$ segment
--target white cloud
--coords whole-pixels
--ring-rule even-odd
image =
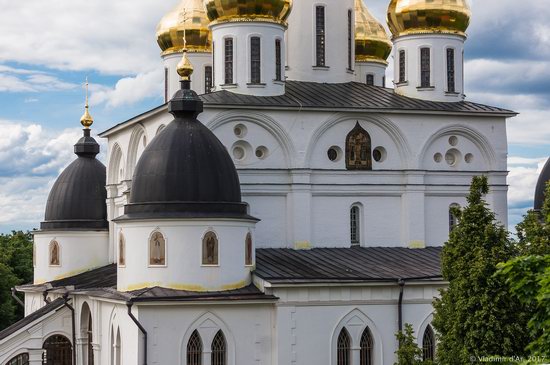
[[[65,82],[50,74],[42,71],[31,70],[19,68],[14,68],[0,65],[0,92],[47,92],[73,89],[78,86],[76,84]]]

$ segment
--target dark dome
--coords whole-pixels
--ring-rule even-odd
[[[546,163],[541,172],[536,186],[534,202],[534,210],[541,210],[543,206],[544,202],[544,194],[546,189],[546,185],[549,180],[550,182],[550,157]]]
[[[129,219],[168,218],[180,217],[185,218],[253,218],[248,216],[246,204],[242,203],[239,178],[235,167],[225,147],[210,130],[195,118],[202,110],[202,103],[193,91],[182,88],[169,103],[169,109],[175,118],[145,149],[136,166],[133,178],[129,205],[125,205],[125,215],[120,220]]]
[[[108,228],[106,202],[106,167],[95,158],[99,150],[99,145],[90,135],[90,129],[84,129],[84,136],[77,143],[74,148],[78,158],[74,161],[63,171],[54,184],[50,192],[47,202],[45,216],[45,221],[41,223],[41,230],[103,230]]]

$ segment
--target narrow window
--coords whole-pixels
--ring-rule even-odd
[[[403,83],[406,82],[406,55],[405,50],[400,50],[399,55],[399,83]]]
[[[212,346],[211,363],[213,365],[226,365],[227,361],[227,346],[224,334],[220,329],[215,336],[212,342]]]
[[[218,244],[218,238],[214,232],[211,231],[206,233],[203,239],[202,252],[203,252],[202,257],[202,265],[219,265]]]
[[[456,209],[460,209],[460,205],[456,203],[454,203],[449,206],[449,233],[458,225],[459,221],[458,222],[458,217],[456,211]]]
[[[432,328],[429,324],[424,332],[423,341],[423,360],[426,361],[433,361],[435,356],[435,338],[434,333]]]
[[[373,338],[370,329],[367,327],[363,332],[360,343],[361,348],[360,351],[360,365],[374,365],[373,358]]]
[[[28,365],[29,363],[29,355],[28,353],[24,353],[18,355],[7,362],[6,365]]]
[[[352,70],[353,68],[352,47],[353,42],[352,23],[352,11],[348,9],[348,35],[347,33],[348,41],[348,70]]]
[[[338,337],[337,344],[337,365],[351,365],[351,342],[349,334],[347,330],[343,328],[340,333]]]
[[[448,47],[447,52],[447,91],[451,93],[455,93],[455,53],[454,49]]]
[[[366,84],[372,86],[374,85],[374,75],[372,74],[367,74],[366,77]]]
[[[251,37],[250,41],[250,45],[251,55],[250,53],[251,61],[251,83],[256,84],[261,83],[261,44],[260,37]]]
[[[250,233],[248,233],[245,240],[245,265],[250,266],[253,264],[253,246],[252,237]]]
[[[281,41],[282,40],[278,39],[275,42],[275,64],[276,62],[275,79],[277,81],[282,81],[282,60],[281,45]]]
[[[59,245],[57,241],[52,241],[50,244],[49,253],[50,251],[50,257],[49,262],[50,266],[59,266],[60,264],[60,258],[59,253],[60,249]]]
[[[231,38],[226,38],[225,41],[225,84],[233,84],[233,39]]]
[[[316,66],[321,67],[326,67],[325,60],[325,6],[316,6]]]
[[[151,236],[149,243],[149,264],[152,266],[161,266],[166,265],[166,244],[164,236],[161,232],[155,231]]]
[[[212,88],[213,82],[212,78],[213,72],[212,66],[205,66],[205,77],[204,81],[205,93],[210,93]]]
[[[385,89],[386,85],[386,76],[383,76],[382,83],[382,87],[384,87]]]
[[[93,365],[94,363],[93,339],[93,337],[92,318],[91,313],[89,313],[88,320],[87,337],[86,341],[87,349],[87,355],[88,360],[87,365]]]
[[[357,123],[353,130],[347,135],[346,142],[346,168],[349,170],[372,170],[372,162],[371,139],[369,134]]]
[[[199,334],[196,329],[192,334],[188,342],[187,347],[187,365],[202,365],[202,341]]]
[[[165,96],[164,99],[166,103],[169,99],[169,87],[168,82],[169,82],[168,78],[169,76],[169,72],[168,68],[165,68],[164,71],[164,81],[165,79],[164,86],[164,92]]]
[[[353,206],[350,210],[350,235],[351,245],[354,246],[360,245],[360,210],[358,206]]]
[[[119,266],[125,266],[125,239],[123,234],[121,233],[120,232],[119,241]]]
[[[431,82],[430,67],[430,49],[428,48],[421,48],[421,87],[430,87]]]

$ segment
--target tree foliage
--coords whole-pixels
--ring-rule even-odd
[[[493,355],[509,356],[525,354],[525,348],[529,341],[529,337],[525,329],[527,325],[528,316],[520,301],[510,295],[505,280],[494,275],[497,270],[497,264],[511,259],[517,256],[518,250],[509,238],[506,229],[496,222],[495,215],[487,206],[484,197],[489,191],[487,177],[474,177],[467,200],[468,204],[464,209],[455,211],[459,219],[459,224],[453,229],[442,253],[442,268],[443,276],[449,283],[448,288],[441,291],[441,297],[434,302],[435,311],[433,324],[438,333],[438,362],[445,364],[454,364],[461,365],[470,363],[472,356],[479,357]]]
[[[396,335],[399,344],[399,348],[395,353],[397,356],[397,362],[393,365],[430,365],[433,363],[430,361],[422,361],[422,350],[418,347],[414,333],[414,331],[411,324],[406,323],[404,327],[404,331],[399,331]]]
[[[13,232],[10,234],[4,234],[0,235],[0,330],[8,326],[17,320],[23,317],[24,311],[14,300],[11,296],[11,288],[21,284],[31,282],[33,278],[33,266],[32,262],[33,248],[32,235],[28,232]]]

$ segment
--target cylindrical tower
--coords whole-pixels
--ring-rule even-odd
[[[393,35],[394,47],[394,80],[396,93],[425,100],[456,102],[464,100],[464,45],[471,14],[467,0],[392,0],[388,9],[388,24]]]
[[[129,204],[125,205],[125,214],[117,220],[119,245],[118,254],[118,290],[127,291],[154,286],[191,291],[215,291],[235,289],[249,285],[254,264],[254,251],[253,238],[256,219],[247,214],[247,205],[241,201],[240,184],[236,169],[226,149],[213,133],[196,118],[203,109],[202,103],[195,92],[190,89],[190,76],[193,69],[184,52],[184,58],[178,65],[178,73],[183,76],[182,87],[169,103],[169,110],[174,116],[174,120],[150,142],[136,165]]]
[[[356,81],[372,85],[385,87],[386,73],[386,69],[388,64],[387,59],[391,52],[392,44],[384,28],[381,23],[377,21],[364,4],[362,0],[355,0],[355,63]]]
[[[354,37],[354,0],[329,0],[322,2],[310,0],[294,1],[293,10],[288,20],[289,26],[287,34],[287,46],[288,50],[287,63],[287,75],[289,80],[337,83],[355,81],[354,69],[355,64]]]
[[[208,26],[209,22],[201,0],[181,0],[179,4],[162,18],[157,27],[157,41],[162,51],[161,56],[164,62],[164,77],[165,81],[164,96],[166,103],[180,88],[179,77],[177,73],[177,64],[181,60],[184,47],[188,52],[188,58],[193,65],[195,71],[192,76],[192,83],[195,91],[200,94],[210,92],[212,87],[212,59],[211,36]]]
[[[284,39],[285,32],[287,25],[286,20],[292,8],[292,0],[275,0],[269,1],[261,0],[231,1],[205,0],[204,3],[210,23],[213,43],[213,62],[215,91],[226,90],[237,93],[264,96],[284,95],[285,70],[284,65],[286,49]]]

